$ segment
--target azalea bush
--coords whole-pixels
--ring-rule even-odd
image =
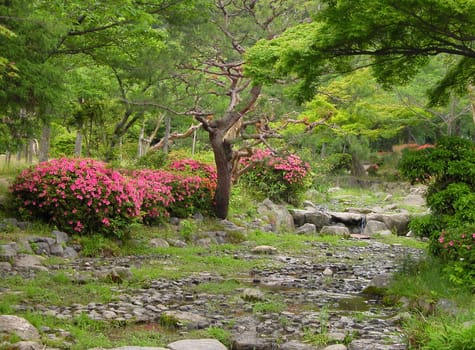
[[[14,204],[21,214],[55,224],[59,229],[69,233],[90,234],[96,233],[121,237],[132,222],[139,217],[142,200],[140,192],[129,180],[118,172],[106,167],[105,163],[91,159],[74,159],[63,158],[44,162],[23,171],[16,179],[10,188],[14,198]]]
[[[424,183],[428,185],[427,196],[427,203],[431,210],[429,214],[409,225],[417,236],[425,236],[429,238],[430,252],[448,264],[446,270],[452,281],[462,284],[473,284],[473,277],[475,277],[475,263],[473,249],[473,232],[475,232],[475,208],[473,204],[475,200],[475,148],[472,141],[453,137],[444,137],[433,147],[423,147],[405,152],[398,167],[402,176],[414,183]]]
[[[174,196],[174,200],[170,205],[168,209],[171,215],[179,217],[186,217],[197,212],[204,214],[212,214],[214,207],[213,200],[217,182],[217,174],[214,166],[191,159],[183,159],[170,162],[167,167],[171,173],[175,175],[174,180],[168,183],[171,185]]]
[[[275,201],[296,204],[299,202],[301,196],[308,186],[307,181],[310,168],[309,164],[305,162],[298,156],[293,154],[281,156],[275,155],[269,150],[258,149],[252,156],[241,158],[240,162],[242,167],[247,169],[240,178],[241,183],[255,191]]]
[[[470,285],[471,288],[475,288],[475,225],[452,229],[447,229],[441,232],[436,239],[431,240],[430,245],[430,249],[433,254],[438,256],[447,263],[446,271],[453,282],[463,285]]]
[[[118,171],[108,168],[105,163],[91,159],[73,159],[63,158],[39,164],[23,171],[16,179],[11,189],[14,199],[14,205],[22,215],[46,221],[56,225],[59,229],[69,233],[114,235],[121,238],[131,223],[140,219],[147,224],[163,223],[169,216],[187,217],[197,211],[208,214],[212,211],[214,193],[216,186],[216,172],[212,166],[191,160],[176,161],[169,164],[168,171],[143,169]]]

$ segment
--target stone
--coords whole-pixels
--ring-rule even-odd
[[[383,273],[378,275],[377,275],[371,280],[369,284],[362,292],[362,293],[372,295],[384,295],[389,286],[391,282],[393,277],[392,274],[388,273]]]
[[[373,214],[368,214],[366,218],[368,222],[373,220],[375,221],[379,221],[385,224],[387,229],[391,231],[397,232],[398,235],[403,235],[407,234],[410,218],[409,214],[401,213],[394,214],[372,213]]]
[[[237,226],[236,224],[228,220],[221,220],[220,223],[224,228],[225,230],[230,231],[243,231],[246,229],[243,227]]]
[[[45,349],[45,347],[35,342],[31,341],[22,341],[9,345],[8,349],[15,350],[41,350]]]
[[[208,248],[214,243],[212,239],[208,237],[206,238],[201,238],[195,241],[195,244],[200,247],[207,248]]]
[[[331,220],[331,216],[327,213],[323,211],[312,209],[313,210],[308,210],[305,214],[304,219],[306,223],[310,223],[315,225],[317,231],[322,229],[321,228],[330,224]]]
[[[38,330],[26,320],[20,317],[12,315],[0,315],[0,334],[14,334],[22,340],[28,341],[32,340],[36,340],[40,338]]]
[[[350,232],[348,228],[344,226],[334,225],[330,226],[325,226],[320,230],[320,234],[323,235],[333,235],[342,236],[346,237],[350,235]]]
[[[66,259],[74,259],[78,257],[78,253],[74,248],[70,247],[65,247],[63,251],[62,257]]]
[[[277,248],[270,246],[264,245],[260,245],[262,246],[257,246],[252,249],[251,252],[257,254],[274,254],[277,252]]]
[[[321,273],[325,276],[329,276],[327,277],[333,276],[333,271],[329,268],[328,267]]]
[[[273,344],[271,340],[264,338],[259,337],[255,331],[248,331],[238,335],[234,340],[232,346],[232,350],[263,350],[274,349]]]
[[[183,241],[180,240],[168,239],[169,246],[170,245],[174,247],[182,248],[187,247],[187,243]]]
[[[346,225],[347,226],[353,226],[360,225],[365,216],[366,215],[358,213],[342,212],[329,212],[332,221],[338,223],[342,223]]]
[[[347,347],[345,345],[341,344],[335,344],[328,346],[322,349],[325,350],[347,350]]]
[[[40,255],[50,255],[50,245],[46,242],[40,241],[38,242],[33,242],[31,245],[33,250],[35,254]]]
[[[158,247],[163,248],[167,248],[170,246],[168,242],[164,239],[160,238],[152,238],[149,243],[151,247],[157,248]]]
[[[242,293],[242,298],[247,301],[262,301],[265,299],[265,295],[260,289],[254,288],[246,288]]]
[[[363,232],[363,234],[367,235],[372,236],[383,231],[384,231],[388,230],[387,226],[382,222],[374,220],[369,220],[367,222]]]
[[[60,244],[65,243],[66,243],[69,241],[69,237],[67,233],[61,231],[55,230],[51,233],[55,236],[56,243]]]
[[[41,271],[48,271],[47,267],[42,266],[42,260],[44,260],[45,259],[41,257],[36,255],[18,255],[14,260],[13,266],[16,268],[23,269],[29,269]]]
[[[296,229],[295,233],[298,234],[315,234],[317,230],[316,227],[316,225],[311,223],[306,223]]]
[[[275,232],[282,230],[287,231],[293,231],[294,227],[294,219],[285,205],[278,205],[274,203],[269,199],[265,199],[262,203],[259,203],[257,209],[257,213],[263,217],[267,217],[269,222],[273,225]]]
[[[171,350],[227,350],[227,347],[222,344],[222,343],[215,339],[192,339],[188,340],[181,340],[168,344],[167,347]]]
[[[113,348],[107,348],[107,350],[169,350],[169,349],[161,347],[150,347],[132,346],[121,346],[123,347]],[[91,348],[93,349],[88,349],[91,350],[104,350],[104,348]]]
[[[17,222],[17,226],[20,230],[24,230],[23,231],[31,227],[31,223],[23,221],[19,221]]]
[[[424,197],[422,195],[418,194],[409,194],[403,199],[402,203],[407,206],[419,207],[423,207],[426,205],[426,201]]]
[[[12,269],[12,265],[8,262],[0,262],[0,271],[11,271]]]
[[[209,326],[209,321],[204,317],[200,315],[189,312],[183,311],[166,311],[162,314],[168,318],[177,320],[183,328],[190,330],[195,329],[203,329]]]
[[[16,256],[18,252],[18,245],[14,242],[11,243],[2,245],[0,245],[0,260],[6,261],[7,260]]]
[[[3,223],[9,226],[14,227],[18,227],[18,220],[15,218],[4,218],[3,221]]]
[[[64,250],[62,244],[56,243],[50,246],[50,254],[56,256],[63,256],[64,252]]]
[[[279,348],[282,350],[314,350],[314,347],[310,346],[312,345],[305,344],[295,340],[291,340],[291,341],[285,343]]]

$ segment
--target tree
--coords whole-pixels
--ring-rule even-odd
[[[475,75],[475,2],[468,0],[451,1],[435,0],[323,0],[322,10],[316,14],[314,22],[303,24],[293,28],[280,37],[270,41],[261,41],[249,52],[247,73],[260,81],[268,82],[282,76],[293,76],[301,78],[298,88],[298,98],[302,100],[312,98],[322,80],[328,79],[328,74],[339,72],[346,72],[360,66],[372,66],[375,77],[385,86],[407,83],[420,68],[428,63],[430,56],[449,55],[456,58],[448,71],[431,90],[430,96],[433,104],[446,102],[452,92],[465,96],[468,86],[474,85]]]

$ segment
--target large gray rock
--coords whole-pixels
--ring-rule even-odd
[[[410,219],[409,214],[400,214],[402,213],[394,214],[384,214],[374,213],[372,214],[368,214],[366,218],[367,222],[372,221],[379,221],[385,224],[388,229],[394,232],[397,232],[398,235],[403,235],[407,234],[408,230],[408,226]]]
[[[332,221],[338,223],[342,223],[348,226],[355,226],[360,224],[365,216],[364,214],[351,212],[329,212]]]
[[[40,338],[38,330],[26,320],[20,317],[12,315],[0,315],[0,334],[7,334],[9,335],[14,334],[22,340],[28,341],[32,340],[36,340]]]
[[[315,225],[317,231],[321,229],[323,227],[329,225],[331,221],[331,217],[327,212],[316,210],[308,210],[305,214],[305,221],[306,223],[310,223]]]
[[[334,225],[330,226],[325,226],[320,230],[320,234],[323,235],[335,235],[347,237],[351,234],[348,228],[344,226]]]
[[[21,341],[16,343],[8,345],[8,349],[11,350],[44,350],[45,348],[44,346],[32,341]]]
[[[123,347],[113,348],[107,348],[107,350],[169,350],[169,349],[161,347],[150,347],[132,346],[121,346]],[[91,348],[93,349],[88,349],[91,350],[104,350],[104,348]]]
[[[215,339],[193,339],[189,340],[183,340],[177,341],[167,345],[170,350],[227,350],[227,347],[222,344],[222,343]]]
[[[5,261],[9,260],[17,255],[18,251],[18,245],[14,242],[8,244],[0,245],[0,262],[1,260]]]
[[[202,329],[208,327],[210,323],[206,318],[200,315],[189,312],[181,311],[166,311],[162,314],[167,318],[177,320],[180,326],[189,330],[196,329]]]
[[[249,331],[242,333],[235,338],[233,342],[232,349],[235,350],[263,350],[274,349],[272,340],[264,338],[259,337],[255,331]]]
[[[341,344],[335,344],[328,346],[323,349],[324,350],[347,350],[347,347],[345,345]]]
[[[169,243],[164,239],[160,238],[154,238],[150,240],[150,246],[156,248],[156,247],[167,248],[169,247]]]
[[[42,266],[42,260],[44,260],[44,258],[40,256],[34,255],[20,255],[15,258],[13,266],[19,269],[44,271],[48,271],[47,267]]]
[[[317,232],[316,225],[311,223],[306,223],[296,229],[295,233],[298,234],[307,234],[309,235],[314,234]]]
[[[387,226],[382,222],[374,220],[369,220],[366,224],[365,228],[364,229],[363,234],[371,236],[376,234],[380,232],[388,230]]]
[[[267,221],[272,224],[275,232],[282,231],[280,230],[288,231],[292,231],[294,228],[294,220],[288,209],[283,205],[278,205],[274,203],[269,199],[265,199],[262,203],[258,204],[257,213],[261,215],[263,219],[267,218]]]
[[[305,344],[295,340],[291,340],[291,341],[285,343],[279,348],[282,350],[312,350],[316,349],[312,346],[307,344]]]

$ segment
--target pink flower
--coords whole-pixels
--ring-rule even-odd
[[[444,241],[444,236],[442,236],[437,240],[441,243],[445,242]]]
[[[110,222],[108,218],[104,218],[103,217],[102,222],[105,226],[110,226]]]
[[[453,246],[454,244],[453,240],[452,242],[451,240],[449,243],[450,246]]]

